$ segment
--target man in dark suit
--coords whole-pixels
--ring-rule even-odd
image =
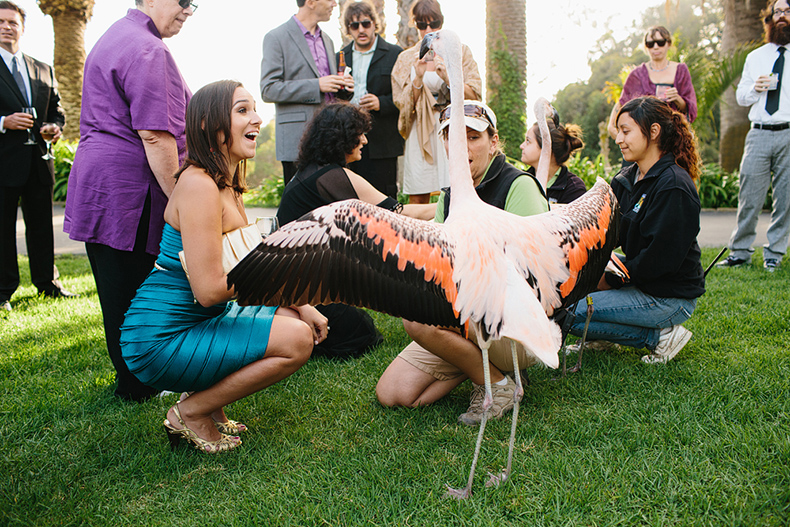
[[[380,191],[393,198],[397,198],[397,158],[404,152],[404,140],[398,130],[399,109],[393,103],[391,77],[392,68],[403,48],[387,42],[377,34],[379,23],[374,7],[366,0],[348,3],[344,15],[344,28],[353,40],[342,50],[346,64],[354,80],[351,102],[369,111],[372,118],[372,130],[367,134],[368,144],[362,149],[362,159],[349,165],[350,169],[362,176]]]
[[[54,252],[52,196],[54,181],[54,166],[52,160],[41,159],[47,149],[40,132],[43,123],[53,123],[54,127],[48,127],[54,135],[54,141],[59,138],[65,121],[53,68],[20,52],[19,41],[24,31],[25,12],[11,1],[0,1],[0,128],[0,226],[0,310],[11,311],[10,299],[20,283],[16,248],[16,226],[17,206],[21,203],[25,223],[27,248],[32,282],[41,294],[51,297],[75,296],[63,289],[57,277],[54,262]],[[29,129],[37,144],[26,145]],[[23,108],[35,107],[35,116]]]

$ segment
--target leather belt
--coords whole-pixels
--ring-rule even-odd
[[[770,124],[752,123],[752,128],[773,131],[777,131],[784,130],[790,128],[790,123]]]

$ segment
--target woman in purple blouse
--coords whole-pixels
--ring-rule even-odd
[[[615,105],[610,116],[608,128],[610,136],[614,139],[617,134],[614,118],[626,102],[638,97],[652,95],[668,102],[672,108],[685,115],[690,123],[694,121],[697,115],[697,101],[689,70],[685,64],[668,60],[667,53],[672,43],[671,34],[664,26],[655,26],[648,29],[644,40],[644,44],[650,60],[632,70],[628,76],[624,85],[620,99]]]

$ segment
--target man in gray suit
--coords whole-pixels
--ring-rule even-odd
[[[323,102],[331,102],[340,89],[353,89],[352,77],[337,75],[334,46],[329,36],[322,32],[317,23],[328,21],[336,4],[335,0],[297,0],[298,12],[286,22],[264,36],[260,86],[263,101],[275,103],[276,115],[276,159],[282,162],[284,179],[286,186],[296,171],[295,163],[303,130]]]

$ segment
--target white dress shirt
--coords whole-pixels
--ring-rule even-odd
[[[765,104],[769,91],[757,92],[754,88],[756,79],[762,75],[767,75],[771,73],[775,62],[779,56],[778,45],[774,43],[768,43],[751,52],[747,57],[744,66],[742,76],[737,88],[736,97],[738,104],[742,106],[751,106],[748,115],[749,120],[753,123],[768,124],[778,124],[790,122],[790,44],[786,45],[784,54],[785,60],[782,76],[782,82],[778,110],[772,115],[765,110]]]
[[[355,42],[352,46],[353,54],[353,65],[352,76],[354,80],[354,94],[351,100],[352,103],[359,104],[361,97],[367,94],[367,80],[368,70],[378,43],[378,36],[376,35],[373,45],[368,50],[364,52],[357,50]]]
[[[15,55],[11,53],[0,46],[0,54],[9,72],[13,70],[12,61],[16,58],[17,62],[17,66],[22,76],[26,90],[26,97],[29,102],[31,100],[30,81],[30,76],[22,52],[18,51]],[[5,116],[0,116],[0,133],[5,133],[4,122]]]

